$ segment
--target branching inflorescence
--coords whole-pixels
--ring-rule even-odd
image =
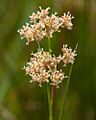
[[[64,66],[65,66],[70,63],[73,64],[75,59],[76,54],[76,50],[72,51],[72,49],[67,47],[67,45],[63,45],[62,52],[62,54],[58,56],[56,56],[49,53],[51,52],[44,51],[43,48],[39,49],[36,53],[33,53],[31,57],[29,62],[24,67],[25,70],[27,75],[31,76],[31,81],[29,82],[38,82],[40,87],[42,83],[47,82],[45,83],[50,83],[50,85],[55,85],[53,86],[59,87],[58,85],[66,78],[65,74],[63,70],[58,68],[58,65],[62,62]],[[21,39],[26,38],[27,42],[26,44],[29,45],[29,43],[35,41],[38,43],[45,37],[51,38],[52,37],[54,32],[60,32],[60,29],[63,28],[72,29],[72,27],[73,25],[71,20],[75,17],[71,16],[70,12],[69,11],[66,15],[64,12],[64,15],[60,17],[56,14],[58,13],[51,14],[49,17],[49,7],[45,9],[43,9],[40,7],[39,6],[40,10],[36,12],[38,13],[34,13],[34,11],[30,17],[29,15],[30,20],[31,21],[24,26],[24,24],[21,29],[18,30],[19,34],[20,32]]]

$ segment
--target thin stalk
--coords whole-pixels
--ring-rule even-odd
[[[53,120],[52,111],[52,106],[51,97],[50,90],[50,86],[51,85],[47,84],[47,93],[48,99],[49,111],[49,120]],[[51,52],[51,47],[50,38],[48,38],[48,42],[49,50],[49,55]]]
[[[50,97],[51,99],[50,94],[50,86],[51,85],[47,84],[47,93],[48,99],[49,111],[49,120],[53,120],[52,115],[52,111],[51,105],[51,101]]]
[[[64,93],[63,99],[61,107],[60,115],[59,116],[59,120],[62,120],[62,117],[64,108],[65,100],[68,89],[69,84],[71,76],[73,65],[74,64],[72,64],[69,71],[69,75],[66,85]]]
[[[54,85],[52,85],[51,92],[51,107],[53,110],[53,106],[54,96]],[[51,45],[50,38],[48,38],[49,48],[49,53],[51,53]]]
[[[41,43],[37,42],[38,48],[39,51],[40,49],[40,44]]]
[[[51,52],[51,47],[50,36],[48,39],[48,43],[49,55]]]
[[[60,115],[59,116],[59,120],[62,120],[62,116],[64,107],[66,95],[67,93],[70,80],[72,71],[73,65],[73,63],[70,67],[69,73],[68,77],[69,76],[67,81],[64,93],[63,100],[61,107]],[[76,51],[78,46],[78,43],[77,43],[74,51]]]
[[[51,92],[51,106],[53,110],[53,108],[54,96],[54,85],[52,85]]]

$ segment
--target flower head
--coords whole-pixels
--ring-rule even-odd
[[[67,15],[65,12],[63,16],[60,17],[62,18],[60,18],[62,22],[62,27],[65,27],[70,30],[70,28],[71,30],[73,25],[71,20],[75,17],[71,16],[70,12],[68,11]]]
[[[49,9],[50,9],[49,7],[45,9],[43,9],[40,7],[39,6],[40,10],[38,11],[36,12],[38,13],[34,13],[33,11],[32,15],[29,16],[30,20],[30,22],[28,23],[19,30],[17,31],[19,32],[22,39],[25,38],[27,39],[27,44],[29,44],[31,42],[35,41],[39,42],[40,41],[45,37],[52,37],[54,32],[59,32],[61,27],[66,27],[68,29],[72,29],[72,27],[73,25],[71,20],[75,17],[71,16],[70,12],[69,11],[66,15],[64,12],[64,15],[60,17],[56,15],[58,14],[56,12],[51,14],[50,16],[49,13]]]
[[[55,70],[51,72],[51,74],[50,78],[52,82],[51,85],[53,85],[57,87],[58,89],[59,86],[58,85],[63,81],[65,77],[63,72],[61,71],[63,70]]]
[[[64,63],[64,65],[68,64],[69,63],[73,64],[75,59],[75,56],[77,56],[76,51],[77,50],[72,51],[72,49],[67,47],[67,45],[63,45],[62,51],[63,53],[62,59]]]
[[[35,54],[34,52],[31,57],[29,62],[27,62],[27,63],[24,67],[26,74],[30,76],[31,78],[30,82],[38,82],[39,86],[40,86],[45,82],[50,84],[51,85],[55,85],[53,86],[59,87],[59,85],[66,77],[65,78],[65,73],[63,70],[59,68],[59,64],[63,61],[64,66],[65,66],[69,63],[73,64],[73,63],[75,59],[76,54],[76,50],[72,51],[72,49],[67,47],[67,45],[63,45],[62,52],[64,53],[58,56],[56,56],[49,53],[51,52],[44,51],[43,48],[38,50]],[[63,16],[59,17],[56,12],[49,15],[49,7],[45,9],[41,9],[43,8],[39,7],[39,11],[38,11],[35,13],[34,11],[30,17],[29,15],[30,21],[30,22],[25,25],[23,25],[21,29],[18,30],[19,34],[20,32],[21,39],[26,38],[27,42],[26,44],[28,44],[31,42],[36,41],[38,44],[39,47],[39,42],[45,37],[51,38],[52,37],[54,32],[60,32],[61,27],[69,29],[72,29],[73,24],[72,23],[73,15],[72,17],[69,11],[67,14],[65,12]]]
[[[75,49],[73,52],[72,49],[67,47],[67,45],[63,45],[63,48],[62,49],[63,55],[59,55],[57,58],[55,55],[49,54],[49,52],[47,52],[42,49],[41,49],[37,52],[32,54],[32,57],[31,57],[29,62],[28,62],[24,68],[26,72],[26,74],[28,74],[32,78],[31,82],[38,82],[41,87],[42,82],[43,83],[45,82],[49,83],[48,82],[52,85],[57,86],[55,87],[59,87],[59,85],[64,79],[65,77],[66,79],[65,74],[62,70],[63,69],[58,69],[58,65],[62,62],[60,61],[63,61],[65,66],[66,65],[69,63],[73,64],[73,63],[75,59],[76,53]]]
[[[59,82],[60,84],[64,78],[64,72],[63,74],[62,70],[58,70],[57,67],[57,66],[60,62],[62,60],[54,55],[53,56],[48,53],[50,52],[47,52],[42,49],[41,50],[31,56],[33,57],[30,58],[30,62],[28,62],[24,68],[26,72],[27,75],[31,76],[32,80],[30,81],[34,82],[38,82],[39,84],[40,85],[45,82],[49,82],[50,79],[50,84],[53,85],[58,86]]]

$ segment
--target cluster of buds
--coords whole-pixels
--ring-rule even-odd
[[[75,49],[73,52],[71,48],[67,48],[66,44],[65,46],[64,44],[62,50],[63,54],[61,56],[60,54],[57,58],[55,55],[49,54],[49,52],[47,52],[42,49],[40,50],[36,53],[32,54],[32,56],[30,60],[30,63],[29,61],[25,67],[24,65],[24,68],[26,72],[26,74],[28,74],[32,78],[30,82],[38,82],[40,87],[42,83],[46,82],[57,87],[60,87],[58,86],[64,79],[65,78],[66,78],[65,74],[62,69],[58,69],[58,66],[62,61],[64,65],[69,64],[67,63],[72,63],[73,65],[74,59],[75,55],[76,57],[76,53]]]
[[[36,12],[38,13],[34,13],[34,11],[30,17],[29,15],[30,21],[28,24],[27,22],[25,26],[24,24],[21,29],[18,30],[18,32],[19,32],[22,39],[25,38],[27,39],[27,43],[25,44],[29,44],[29,42],[35,41],[39,42],[40,41],[45,37],[52,37],[53,33],[55,32],[59,32],[61,27],[69,29],[72,29],[73,23],[72,25],[72,21],[71,20],[75,17],[71,16],[71,15],[69,11],[68,11],[67,15],[65,12],[64,15],[60,17],[56,15],[58,14],[56,13],[51,13],[53,14],[49,15],[49,10],[50,9],[49,7],[45,9],[43,9],[40,7],[39,6],[40,10],[38,11]]]

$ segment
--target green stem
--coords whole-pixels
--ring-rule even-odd
[[[52,120],[52,112],[51,103],[51,99],[50,95],[51,97],[50,92],[50,86],[51,85],[47,84],[47,94],[48,98],[49,110],[49,120]]]
[[[51,47],[50,36],[48,39],[48,43],[49,51],[49,55],[51,52]]]
[[[53,120],[52,114],[52,110],[51,99],[50,89],[50,85],[48,83],[47,85],[47,93],[48,99],[49,111],[49,120]],[[51,52],[50,48],[51,48],[50,38],[48,38],[49,51],[50,54]]]
[[[40,44],[41,43],[37,42],[38,48],[39,51],[40,49]]]
[[[73,66],[73,63],[70,68],[67,82],[65,88],[63,99],[61,107],[60,115],[59,116],[59,120],[62,120],[62,116],[65,102],[66,95],[67,93],[70,80]],[[78,44],[77,42],[75,49],[76,52],[78,45]]]
[[[59,116],[59,120],[62,120],[62,117],[64,108],[65,100],[68,89],[69,84],[71,76],[73,65],[74,64],[72,64],[69,71],[69,75],[68,78],[65,89],[63,99],[61,107],[60,115]]]

